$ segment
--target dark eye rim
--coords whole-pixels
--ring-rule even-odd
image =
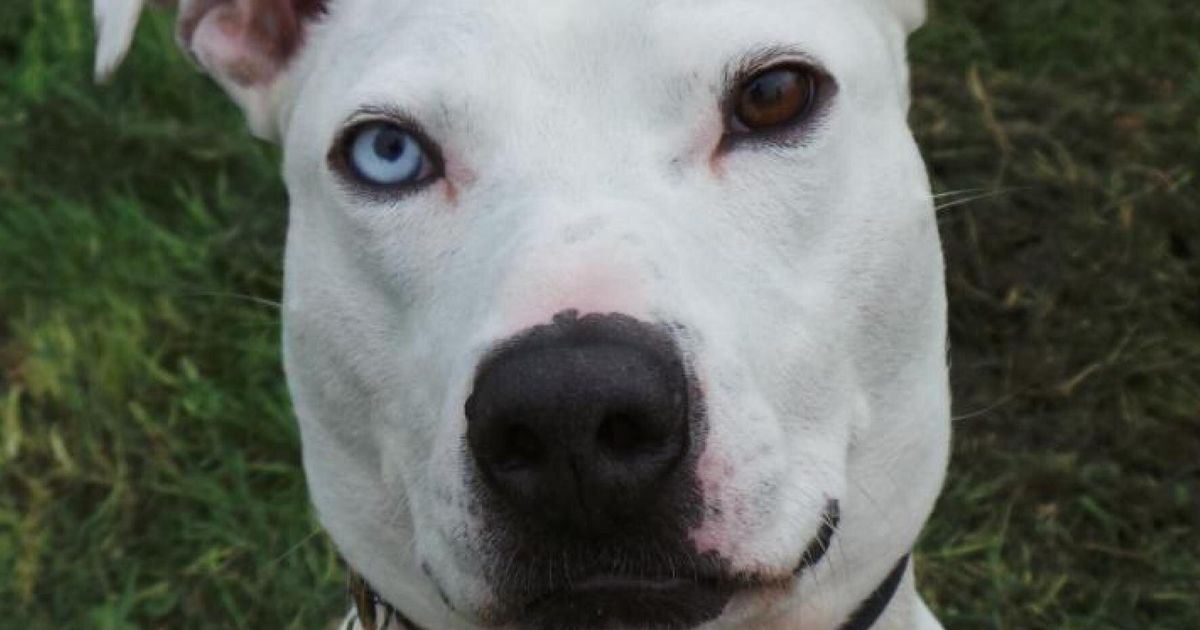
[[[394,199],[418,192],[444,177],[444,159],[440,148],[416,122],[405,116],[392,113],[381,113],[372,111],[354,118],[344,126],[335,139],[327,156],[327,162],[342,184],[353,192]],[[392,126],[411,136],[421,149],[427,161],[427,174],[413,181],[394,184],[381,184],[372,181],[359,171],[350,158],[355,138],[366,129],[378,125]]]
[[[767,62],[754,64],[737,72],[729,82],[729,87],[721,105],[724,133],[718,151],[723,153],[744,144],[791,147],[804,142],[810,131],[819,125],[837,91],[837,84],[828,72],[823,69],[820,64],[804,59],[778,59]],[[737,113],[737,106],[743,90],[760,77],[780,70],[798,72],[808,79],[813,94],[804,109],[786,122],[763,129],[752,129],[740,122]]]

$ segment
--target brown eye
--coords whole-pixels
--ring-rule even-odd
[[[817,81],[812,71],[798,66],[771,68],[752,76],[742,85],[734,103],[732,123],[736,131],[748,132],[767,131],[797,122],[810,112],[817,98]]]

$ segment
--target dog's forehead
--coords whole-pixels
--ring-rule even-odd
[[[469,156],[475,164],[503,165],[495,174],[513,168],[512,155],[522,155],[521,167],[532,171],[549,166],[536,160],[552,160],[558,169],[565,149],[576,166],[636,169],[635,156],[660,162],[663,153],[700,147],[719,125],[717,102],[726,95],[731,74],[781,52],[805,56],[826,69],[838,82],[841,102],[878,111],[907,108],[904,30],[878,0],[554,0],[341,0],[333,3],[326,19],[313,30],[284,111],[291,155],[314,154],[362,111],[396,110],[417,121],[450,152]]]
[[[880,8],[883,0],[583,0],[504,0],[342,0],[333,4],[327,24],[318,31],[319,47],[335,50],[330,57],[342,60],[337,71],[349,70],[348,63],[357,65],[345,78],[364,77],[374,66],[409,76],[421,76],[434,68],[442,77],[464,72],[508,80],[507,73],[568,85],[572,78],[594,80],[597,74],[629,75],[631,68],[650,74],[672,75],[723,66],[758,49],[785,47],[808,54],[834,70],[894,62],[901,49],[888,40],[886,24],[896,19]]]

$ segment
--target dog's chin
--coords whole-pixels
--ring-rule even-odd
[[[653,580],[612,577],[598,577],[589,579],[534,600],[524,608],[524,613],[516,626],[539,630],[598,630],[610,628],[632,628],[683,629],[692,628],[718,617],[736,590],[733,585],[714,580],[681,580],[675,579]]]

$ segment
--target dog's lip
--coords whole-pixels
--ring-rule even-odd
[[[675,588],[691,586],[714,586],[718,584],[718,580],[714,578],[704,578],[688,579],[675,577],[666,578],[635,577],[616,575],[598,575],[574,582],[569,588],[561,590],[568,591],[607,590],[641,590],[666,591]]]
[[[817,533],[803,553],[800,561],[792,574],[797,577],[820,562],[824,557],[832,544],[833,538],[837,531],[841,518],[840,503],[835,499],[829,499],[822,517],[821,524]]]
[[[577,619],[576,615],[594,610],[596,615],[611,614],[610,607],[622,608],[626,621],[636,608],[649,612],[644,621],[654,621],[656,615],[663,615],[662,621],[680,614],[691,619],[682,625],[688,627],[718,616],[731,598],[739,593],[785,589],[807,571],[823,560],[837,532],[841,516],[839,501],[830,498],[822,515],[821,524],[794,569],[784,575],[751,575],[631,576],[615,574],[597,574],[581,579],[572,580],[569,584],[530,598],[522,608],[522,617],[526,620],[542,620],[538,627],[553,627],[566,618]]]
[[[583,594],[617,592],[665,595],[686,590],[732,591],[749,586],[734,579],[716,576],[674,577],[647,577],[603,574],[573,581],[570,585],[557,588],[533,598],[525,606],[526,610],[535,608],[550,600],[562,597],[571,597]]]
[[[614,575],[594,575],[533,598],[520,609],[518,627],[554,628],[561,627],[609,627],[614,621],[629,625],[676,628],[694,627],[719,616],[731,597],[743,586],[718,578],[647,577]]]
[[[631,591],[663,592],[676,588],[699,587],[717,590],[736,591],[775,587],[787,584],[821,562],[830,548],[840,523],[841,513],[839,500],[830,498],[827,502],[818,530],[803,552],[798,562],[791,571],[785,574],[708,574],[644,576],[612,574],[598,574],[585,578],[572,580],[569,585],[557,588],[534,599],[541,600],[558,594],[597,589],[623,589]]]

